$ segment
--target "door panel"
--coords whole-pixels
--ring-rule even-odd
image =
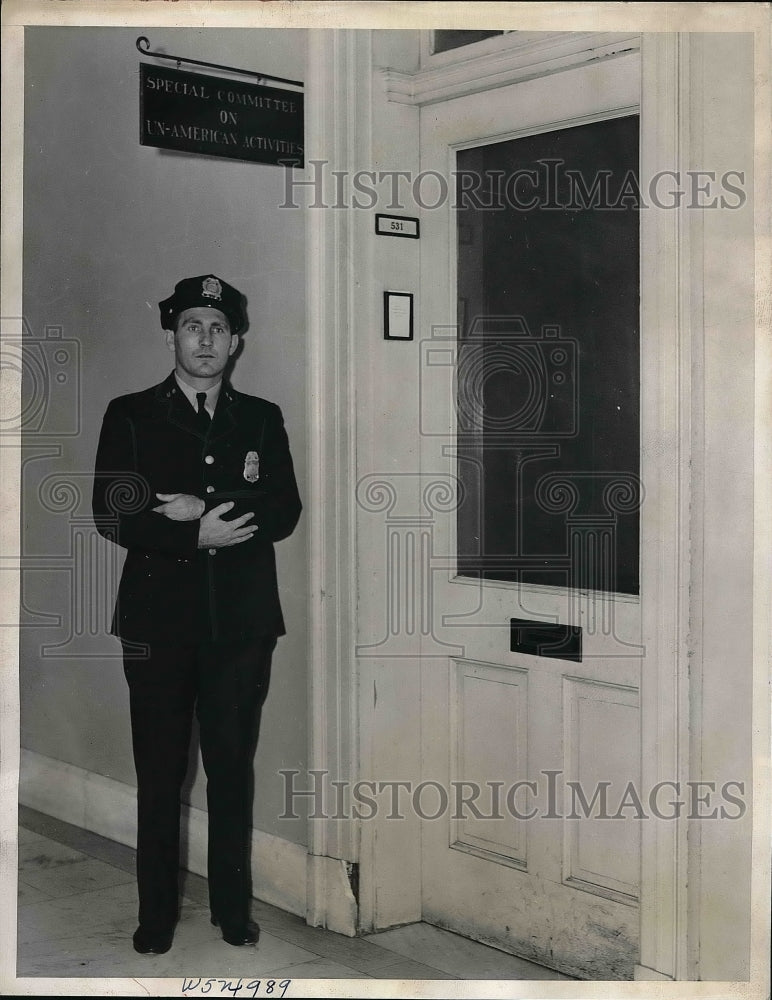
[[[566,791],[563,803],[564,815],[581,817],[564,823],[564,883],[628,903],[638,899],[640,838],[637,824],[604,818],[616,816],[624,800],[628,783],[640,771],[639,709],[637,691],[633,688],[599,683],[582,678],[563,677],[563,737]],[[586,817],[588,796],[581,789],[596,789],[600,797],[598,811],[603,818]],[[638,810],[630,790],[631,805],[622,809],[622,814]]]
[[[458,790],[453,806],[450,847],[520,868],[526,865],[526,821],[516,818],[503,824],[497,817],[501,806],[501,790],[507,788],[512,773],[524,773],[527,750],[527,671],[507,669],[495,665],[459,660],[451,662],[450,745],[455,751],[451,766],[451,788]],[[491,730],[503,737],[495,742],[490,739]],[[478,799],[472,797],[478,789],[482,790]],[[462,808],[465,800],[469,801],[469,810]]]
[[[637,515],[628,537],[624,586],[611,566],[617,514],[636,514],[640,497],[623,489],[624,476],[637,472],[638,400],[625,390],[634,413],[632,436],[621,459],[602,448],[582,467],[551,424],[534,424],[528,386],[548,385],[558,368],[536,364],[514,320],[526,297],[494,261],[470,266],[469,240],[497,223],[450,207],[425,212],[421,228],[421,475],[455,486],[455,501],[436,511],[432,541],[431,626],[421,643],[422,772],[425,794],[422,845],[423,918],[574,975],[589,978],[632,978],[638,947],[639,818],[633,805],[620,808],[629,783],[637,789],[640,770],[638,711],[641,630],[637,575]],[[460,162],[485,161],[476,149],[530,135],[625,118],[627,129],[638,104],[639,64],[633,55],[421,109],[421,168],[449,175]],[[580,662],[510,650],[510,621],[514,618],[576,626],[583,630]],[[596,338],[593,389],[578,400],[583,420],[600,422],[588,442],[603,440],[603,423],[614,418],[604,409],[603,388],[615,381],[615,366]],[[637,365],[637,348],[628,333],[638,307],[622,289],[625,336],[613,337],[621,306],[595,316],[607,343],[627,343],[619,356]],[[464,354],[466,324],[472,311],[490,324],[481,354],[503,359],[498,378]],[[551,555],[518,513],[526,493],[553,518]],[[556,302],[545,300],[544,284],[534,280],[525,323],[543,338]],[[593,242],[592,225],[566,247],[566,283],[582,258],[582,242]],[[498,529],[486,529],[486,504],[510,534],[503,544],[490,544]],[[591,498],[620,505],[603,519],[581,491],[589,481]],[[500,295],[495,302],[484,290],[484,268],[493,266]],[[568,339],[576,310],[568,308],[556,323]],[[513,242],[528,228],[513,216],[506,221]],[[459,310],[458,267],[466,267],[465,290]],[[517,250],[523,268],[529,265],[527,240]],[[440,786],[449,790],[449,808],[439,809]],[[504,314],[506,330],[490,321]],[[502,427],[514,412],[520,424]],[[598,253],[586,255],[592,269]]]

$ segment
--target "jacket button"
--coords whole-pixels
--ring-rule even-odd
[[[214,486],[210,485],[209,484],[206,488],[206,492],[209,493],[213,493],[215,490]]]
[[[208,456],[205,456],[204,460],[206,464],[210,465],[214,463],[214,457],[210,455],[206,455]]]
[[[216,554],[218,549],[214,548],[210,548],[207,553],[211,556],[217,555]]]

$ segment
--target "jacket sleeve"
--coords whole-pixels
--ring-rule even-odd
[[[199,521],[174,521],[152,510],[159,502],[154,496],[148,482],[139,472],[135,432],[131,416],[119,400],[113,400],[108,407],[103,420],[97,451],[92,498],[92,508],[95,525],[100,534],[126,549],[160,553],[180,558],[193,559],[196,555],[199,527]]]
[[[232,520],[249,511],[254,513],[253,523],[258,527],[255,535],[246,545],[264,542],[277,542],[289,536],[297,525],[302,508],[287,436],[280,408],[273,403],[264,419],[259,450],[259,480],[255,487],[228,492],[217,493],[205,498],[208,509],[227,500],[234,500],[234,508],[225,515],[225,519]]]

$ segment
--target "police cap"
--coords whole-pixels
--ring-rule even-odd
[[[213,274],[209,274],[183,279],[177,283],[172,295],[159,303],[162,328],[173,332],[178,315],[185,310],[198,307],[209,307],[219,310],[227,317],[233,334],[240,334],[246,326],[246,317],[245,298],[238,290]]]

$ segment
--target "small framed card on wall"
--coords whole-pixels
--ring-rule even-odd
[[[413,293],[393,291],[384,291],[384,339],[413,341]]]

